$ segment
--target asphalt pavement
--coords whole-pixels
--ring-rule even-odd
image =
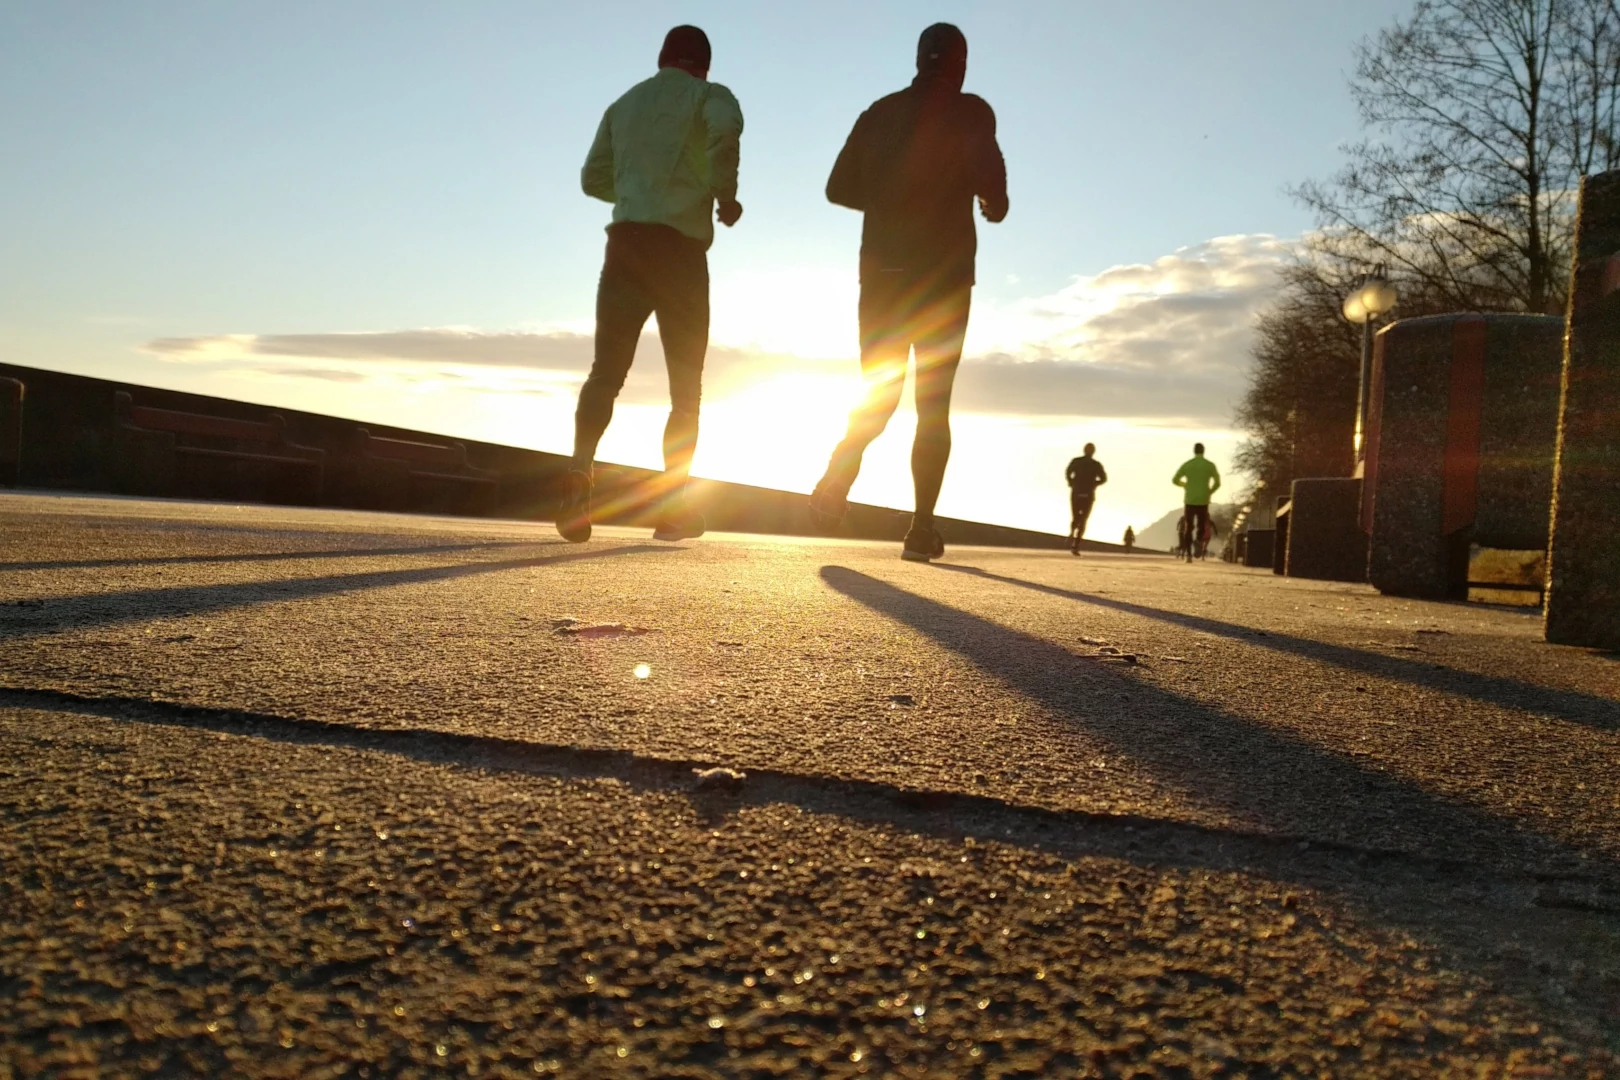
[[[565,545],[546,524],[18,494],[0,496],[0,1076],[1620,1076],[1620,657],[1544,644],[1533,611],[1386,599],[1366,586],[1300,581],[1211,562],[952,547],[938,565],[902,563],[896,545],[733,536],[659,545],[645,531],[601,529],[588,545]]]

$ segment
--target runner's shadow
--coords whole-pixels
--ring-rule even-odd
[[[206,614],[236,608],[314,598],[364,590],[451,580],[475,575],[546,567],[581,561],[633,555],[674,552],[681,549],[660,545],[637,544],[601,549],[576,550],[532,558],[268,581],[187,586],[86,595],[44,602],[42,606],[26,608],[0,607],[0,641],[27,639],[81,629]]]
[[[936,567],[1087,604],[1167,622],[1187,628],[1239,640],[1247,644],[1288,653],[1354,671],[1405,682],[1494,705],[1549,715],[1602,730],[1620,730],[1620,701],[1576,691],[1550,689],[1511,679],[1462,671],[1269,631],[1264,631],[1189,614],[1161,609],[996,574],[976,567],[938,563]]]
[[[1127,669],[1084,658],[1048,640],[1008,628],[845,568],[825,565],[820,575],[831,588],[873,611],[929,637],[1052,712],[1068,718],[1192,803],[1222,810],[1238,822],[1286,834],[1314,836],[1353,846],[1411,852],[1432,858],[1464,858],[1503,868],[1614,874],[1608,856],[1595,847],[1585,852],[1456,800],[1430,793],[1375,766],[1362,766],[1283,729],[1270,727],[1140,681]]]

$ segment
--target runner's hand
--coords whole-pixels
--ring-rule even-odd
[[[720,223],[728,227],[734,226],[743,214],[743,206],[735,200],[721,200],[717,207],[716,216]]]

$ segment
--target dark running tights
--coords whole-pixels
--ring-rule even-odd
[[[863,402],[851,413],[846,435],[832,454],[825,481],[845,494],[858,474],[865,449],[882,433],[897,407],[903,389],[909,352],[915,350],[915,398],[919,423],[911,457],[915,494],[916,521],[931,524],[951,449],[949,411],[954,379],[961,356],[971,300],[971,284],[942,289],[881,277],[876,282],[863,282],[860,296],[861,364],[867,387]]]
[[[588,472],[634,358],[636,347],[649,316],[656,313],[668,374],[672,407],[662,440],[666,474],[672,491],[679,491],[689,473],[698,435],[702,375],[709,330],[709,284],[704,246],[667,226],[625,223],[611,227],[597,295],[595,348],[592,369],[580,393],[576,413],[574,467]]]

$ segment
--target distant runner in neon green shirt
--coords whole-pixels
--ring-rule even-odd
[[[1173,478],[1172,483],[1184,489],[1184,518],[1189,524],[1195,547],[1212,527],[1209,515],[1209,506],[1212,496],[1222,486],[1218,467],[1204,457],[1205,447],[1201,442],[1194,445],[1194,456],[1182,465]]]

